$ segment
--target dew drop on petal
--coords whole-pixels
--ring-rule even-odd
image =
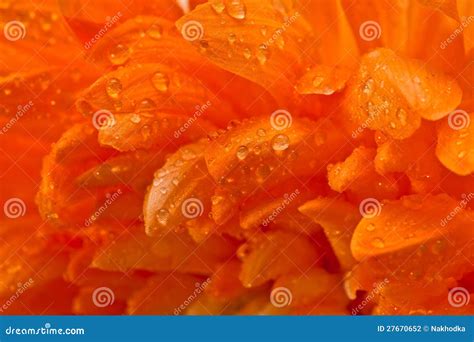
[[[106,91],[109,97],[114,98],[114,99],[118,98],[122,90],[122,85],[119,79],[115,78],[110,78],[112,79],[109,79],[106,85]]]
[[[226,9],[228,14],[233,18],[238,20],[242,20],[245,19],[246,15],[246,7],[243,0],[226,0]]]
[[[273,150],[277,151],[281,151],[286,150],[289,146],[289,139],[287,135],[281,134],[277,134],[279,135],[274,136],[272,140],[272,146]]]
[[[152,81],[154,88],[161,92],[166,92],[168,89],[169,84],[169,80],[167,76],[159,71],[152,76]]]
[[[116,44],[109,52],[109,59],[112,64],[117,65],[121,65],[125,63],[130,57],[131,51],[129,47],[125,45],[121,44]]]

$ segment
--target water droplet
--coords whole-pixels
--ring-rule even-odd
[[[363,93],[367,95],[371,95],[373,91],[374,84],[374,80],[370,78],[369,78],[366,82],[363,89]]]
[[[256,54],[257,60],[259,61],[260,65],[264,65],[266,62],[268,58],[269,52],[268,53],[268,48],[265,44],[261,44],[258,48]]]
[[[153,39],[160,39],[162,35],[162,28],[161,26],[157,24],[153,24],[146,32],[149,37]]]
[[[248,148],[245,146],[240,146],[237,151],[236,155],[239,160],[242,160],[246,158],[249,152]]]
[[[141,119],[140,115],[136,114],[133,114],[130,119],[131,121],[132,122],[136,124],[140,123]]]
[[[156,217],[157,217],[158,222],[163,226],[166,226],[168,222],[169,218],[170,215],[168,210],[164,208],[163,208],[159,210]]]
[[[286,150],[289,146],[289,137],[283,134],[279,134],[275,136],[274,136],[272,140],[272,146],[273,150],[277,151],[281,151]]]
[[[146,98],[142,100],[141,100],[139,104],[138,104],[136,109],[139,110],[148,110],[156,107],[156,105],[153,100],[149,99],[150,98]]]
[[[236,40],[237,39],[235,34],[234,33],[230,33],[228,36],[228,41],[230,44],[234,44]]]
[[[112,98],[118,98],[122,90],[122,85],[119,79],[115,78],[110,78],[112,79],[109,79],[106,85],[106,91],[108,95]]]
[[[366,230],[370,232],[374,231],[375,229],[375,225],[371,223],[367,225]]]
[[[88,115],[92,114],[93,110],[93,108],[91,104],[88,101],[84,100],[79,100],[76,105],[77,109],[80,113],[84,115]]]
[[[403,108],[399,108],[396,115],[401,125],[404,126],[407,124],[407,113]]]
[[[255,171],[259,181],[263,181],[264,179],[270,175],[271,171],[270,167],[266,164],[260,164]]]
[[[169,84],[169,80],[167,76],[159,71],[152,76],[152,82],[155,88],[156,89],[161,92],[166,92],[168,89]]]
[[[131,51],[129,47],[122,44],[117,44],[116,46],[112,48],[109,52],[109,59],[112,64],[117,65],[121,65],[125,63],[130,57]]]
[[[225,9],[225,5],[224,5],[223,1],[219,0],[220,1],[215,1],[211,3],[211,6],[213,9],[217,14],[221,14],[224,10]]]
[[[383,248],[385,247],[385,244],[383,239],[379,238],[374,238],[371,243],[373,247],[382,249]]]
[[[263,137],[267,134],[266,133],[265,129],[261,128],[257,130],[257,136],[262,137]]]
[[[320,76],[315,76],[317,77],[314,77],[312,81],[312,85],[315,87],[318,87],[323,83],[324,79],[324,78]]]
[[[467,154],[467,153],[466,151],[462,151],[458,153],[457,157],[460,159],[464,158]]]
[[[250,49],[246,48],[244,48],[243,53],[244,57],[248,60],[250,59],[252,55]]]
[[[264,36],[268,35],[267,34],[267,26],[262,26],[260,30],[261,34]]]
[[[166,194],[167,193],[167,189],[165,187],[161,187],[159,190],[161,194]]]
[[[242,20],[245,19],[246,15],[246,7],[243,1],[244,0],[227,0],[226,2],[226,6],[227,12],[231,17],[238,20]]]

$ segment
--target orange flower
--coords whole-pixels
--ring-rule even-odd
[[[474,200],[474,166],[473,35],[474,7],[469,0],[432,1],[231,0],[190,1],[186,13],[173,1],[100,1],[85,5],[78,1],[47,1],[33,9],[27,1],[13,2],[0,11],[5,39],[1,39],[0,148],[2,217],[0,224],[0,312],[8,314],[472,314],[474,286]]]

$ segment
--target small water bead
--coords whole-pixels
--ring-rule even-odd
[[[265,178],[269,176],[271,172],[271,168],[266,164],[261,164],[257,167],[256,172],[256,176],[258,177],[259,181],[263,181]]]
[[[248,61],[252,56],[250,49],[246,48],[243,49],[243,53],[244,59],[245,57]]]
[[[122,85],[119,79],[115,78],[112,78],[108,80],[106,86],[106,91],[109,97],[114,98],[114,99],[118,98],[122,90]]]
[[[153,100],[149,99],[150,98],[146,98],[142,100],[141,100],[139,104],[138,104],[136,109],[139,110],[148,110],[156,107],[156,105]]]
[[[260,30],[261,34],[264,36],[266,36],[268,31],[267,28],[267,26],[262,26]]]
[[[273,150],[277,151],[281,151],[286,150],[289,146],[289,138],[287,135],[281,134],[277,134],[279,135],[274,136],[272,140],[272,146]]]
[[[385,247],[385,243],[383,239],[379,238],[374,238],[371,242],[371,243],[373,247],[381,249]]]
[[[230,33],[232,34],[229,34],[228,38],[228,42],[231,44],[234,44],[236,40],[237,39],[235,34],[234,33]]]
[[[407,124],[407,113],[403,108],[399,108],[396,115],[401,125],[404,126]]]
[[[166,194],[167,192],[167,188],[163,187],[162,186],[159,190],[161,194]]]
[[[167,209],[163,208],[161,208],[158,212],[156,216],[158,221],[161,225],[166,226],[168,222],[170,215],[169,211]]]
[[[262,137],[263,137],[267,134],[266,133],[265,129],[261,128],[257,130],[257,136]]]
[[[375,225],[371,223],[367,225],[366,230],[370,232],[374,231],[375,229]]]
[[[161,92],[166,92],[168,89],[169,85],[169,81],[168,77],[164,74],[160,72],[156,72],[152,77],[152,82],[155,89]]]
[[[373,91],[374,84],[374,80],[370,78],[369,78],[366,82],[363,89],[363,93],[367,95],[371,95]]]
[[[89,115],[93,113],[93,108],[92,106],[88,101],[84,100],[79,100],[76,105],[77,109],[81,114],[85,115]]]
[[[323,77],[319,76],[315,76],[312,81],[312,85],[315,87],[318,87],[323,83],[324,79]]]
[[[265,44],[261,44],[258,48],[256,54],[257,59],[260,64],[260,65],[264,65],[266,62],[268,58],[269,54],[268,48]]]
[[[109,52],[109,59],[112,64],[117,65],[121,65],[125,63],[130,57],[131,51],[129,47],[125,45],[121,44],[118,44],[112,48]]]
[[[211,2],[211,6],[213,9],[217,14],[221,14],[224,11],[225,7],[225,6],[222,0],[217,0],[219,1],[215,1]]]
[[[206,40],[200,40],[199,43],[200,50],[202,53],[206,52],[209,47],[209,42]]]
[[[211,201],[212,205],[217,205],[221,203],[224,199],[224,197],[223,196],[215,195],[211,197]]]
[[[242,20],[245,19],[246,15],[246,7],[243,0],[226,0],[226,9],[228,14],[233,18],[238,20]]]
[[[130,119],[131,121],[132,122],[136,124],[140,123],[141,119],[140,115],[136,114],[133,114]]]
[[[161,26],[157,24],[153,24],[146,32],[147,35],[151,38],[156,40],[161,38],[162,37],[162,33],[163,31]]]
[[[243,160],[248,156],[249,152],[247,146],[240,146],[237,151],[236,155],[239,160]]]

